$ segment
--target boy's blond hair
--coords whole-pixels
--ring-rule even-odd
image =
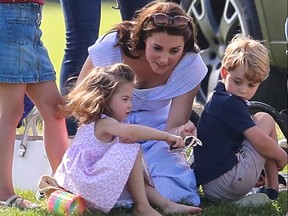
[[[222,62],[222,67],[225,67],[229,71],[233,70],[237,67],[242,66],[245,70],[245,79],[256,82],[261,82],[267,78],[269,74],[270,67],[269,52],[265,46],[259,41],[252,39],[252,37],[241,34],[234,35],[234,37],[226,48]]]

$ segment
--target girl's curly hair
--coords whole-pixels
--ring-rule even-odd
[[[74,116],[78,121],[79,125],[83,124],[87,124],[95,121],[100,118],[101,114],[105,114],[110,115],[112,114],[108,104],[109,104],[110,100],[113,95],[123,83],[134,82],[134,74],[132,70],[128,65],[122,63],[118,63],[111,66],[103,67],[96,67],[91,71],[73,88],[71,92],[64,97],[64,105],[59,105],[59,108],[63,111],[65,115],[69,117]]]

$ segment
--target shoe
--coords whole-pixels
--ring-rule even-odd
[[[268,196],[266,194],[262,193],[257,193],[255,194],[251,194],[244,197],[239,200],[232,202],[235,203],[236,205],[245,206],[258,206],[263,205],[269,202],[270,202],[270,200]]]
[[[255,192],[257,193],[261,193],[265,194],[270,198],[268,199],[274,200],[278,199],[279,195],[279,192],[277,190],[270,188],[261,187],[260,189]]]
[[[13,195],[5,201],[0,201],[0,206],[7,207],[18,208],[22,210],[35,209],[41,208],[40,207],[40,206],[36,204],[24,199],[17,195]]]
[[[45,198],[45,193],[44,192],[36,191],[36,192],[35,196],[38,201],[39,201],[44,198]]]
[[[42,176],[41,176],[38,182],[38,187],[37,185],[38,191],[37,191],[40,196],[44,195],[46,198],[47,201],[52,193],[57,190],[63,190],[57,183],[55,178],[50,176],[44,175]],[[37,194],[36,195],[37,197]]]

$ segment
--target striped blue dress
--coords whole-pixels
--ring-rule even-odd
[[[132,100],[133,106],[132,112],[128,118],[127,122],[134,124],[139,124],[149,126],[157,129],[164,130],[165,126],[167,120],[171,102],[173,98],[186,93],[191,90],[199,84],[205,76],[207,72],[207,68],[199,54],[191,53],[186,53],[171,75],[166,84],[149,89],[139,90],[135,89]],[[163,141],[150,140],[141,143],[141,147],[151,176],[157,191],[169,200],[188,203],[198,206],[200,203],[194,172],[185,162],[182,155],[170,152],[168,144]],[[90,58],[94,66],[104,66],[113,64],[123,62],[123,59],[120,47],[115,47],[116,39],[116,32],[104,36],[98,39],[95,44],[88,48]]]

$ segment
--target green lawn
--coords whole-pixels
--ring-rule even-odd
[[[287,192],[281,192],[278,201],[274,201],[270,203],[263,206],[255,207],[240,207],[233,204],[216,204],[211,202],[207,200],[201,195],[202,199],[201,207],[203,208],[202,216],[287,216],[288,213],[287,206],[288,201],[287,196]],[[59,216],[64,216],[64,214],[56,214],[54,213],[52,214],[47,211],[45,199],[44,199],[37,203],[44,207],[38,210],[21,211],[17,209],[4,208],[0,208],[0,216],[46,216],[50,215]],[[131,210],[127,209],[114,209],[107,215],[116,216],[132,216]],[[18,191],[18,194],[33,201],[37,202],[35,199],[34,193],[30,191]],[[99,213],[88,213],[88,212],[83,215],[86,216],[104,216],[107,214]],[[170,216],[188,216],[188,214],[174,214]]]
[[[42,25],[43,35],[42,39],[49,52],[51,59],[57,73],[57,77],[59,77],[60,66],[63,56],[63,52],[65,45],[64,21],[60,5],[56,3],[48,3],[48,0],[47,3],[44,7],[43,14],[43,20]],[[271,203],[261,207],[240,207],[230,204],[214,204],[202,197],[201,207],[203,208],[203,216],[288,216],[287,203],[288,203],[287,192],[281,192],[278,201],[271,202]],[[102,1],[102,16],[100,28],[100,35],[107,31],[116,23],[120,21],[120,16],[119,12],[111,8],[112,4],[115,5],[115,1]],[[22,215],[27,216],[52,215],[45,209],[46,205],[45,200],[41,200],[40,203],[43,207],[43,209],[35,211],[21,211],[17,209],[8,209],[0,208],[0,216],[15,216]],[[130,211],[120,209],[114,209],[109,215],[121,216],[128,215],[132,215]],[[19,194],[26,198],[36,202],[34,192],[28,191],[18,191]],[[104,216],[105,214],[96,213],[92,214],[86,213],[85,216],[90,216],[94,215],[99,216]],[[186,214],[177,214],[177,216],[183,216]],[[54,215],[63,215],[61,214],[51,214]],[[287,165],[285,171],[287,174]]]
[[[43,32],[42,40],[48,51],[53,64],[57,74],[57,84],[59,81],[59,75],[62,59],[64,54],[65,42],[65,33],[64,18],[62,12],[61,7],[59,3],[51,3],[50,4],[48,0],[43,9],[43,18],[41,28]],[[116,5],[115,1],[102,1],[101,16],[100,31],[99,35],[101,35],[113,27],[116,23],[120,22],[121,18],[119,10],[112,9],[112,5]]]

